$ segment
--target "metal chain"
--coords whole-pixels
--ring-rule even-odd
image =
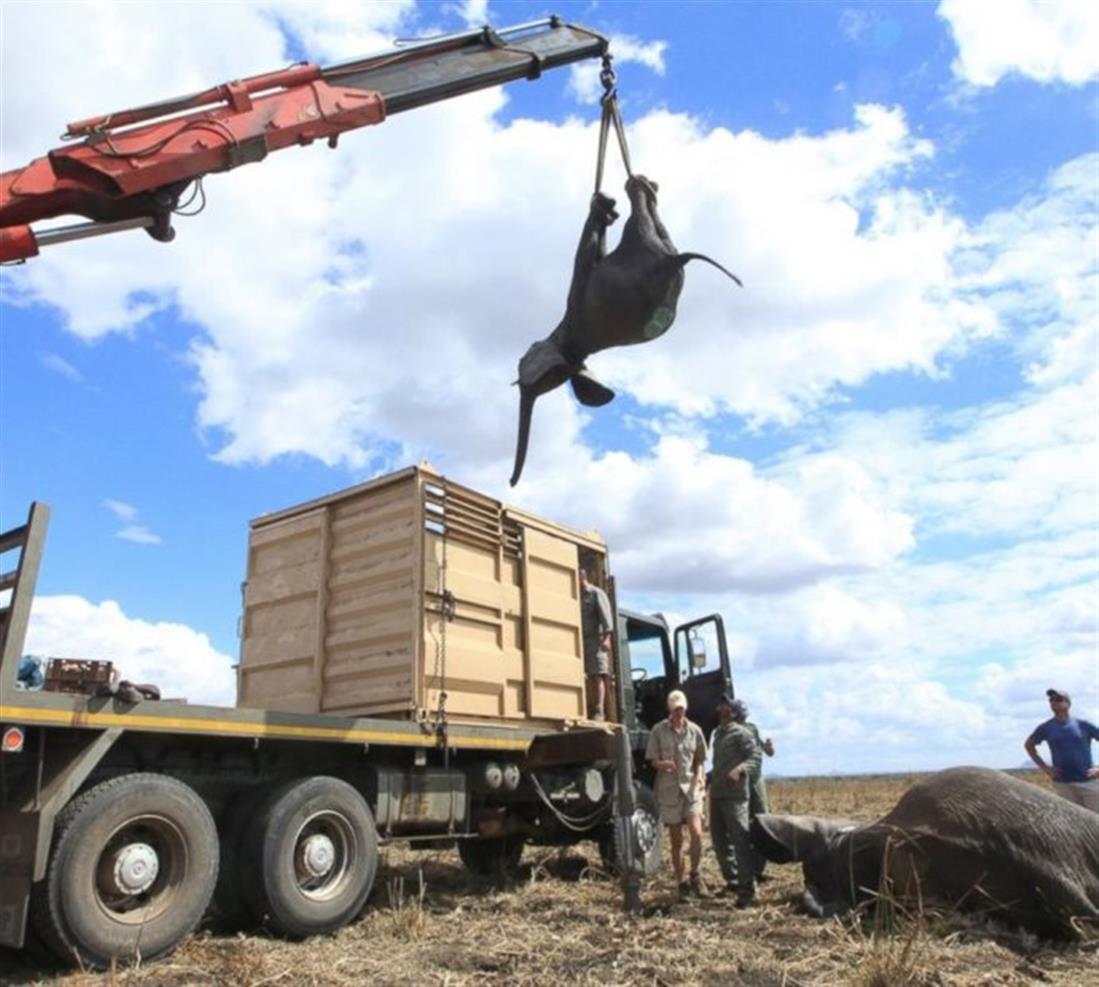
[[[613,56],[608,53],[603,56],[600,78],[604,91],[600,99],[602,110],[597,157],[595,184],[595,194],[601,191],[607,143],[610,127],[613,124],[626,172],[629,177],[633,176],[625,131],[617,101],[617,81],[613,66]]]

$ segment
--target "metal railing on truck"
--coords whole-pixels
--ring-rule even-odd
[[[50,512],[47,504],[32,502],[26,524],[0,534],[0,661],[0,712],[7,696],[14,691],[42,554]],[[18,550],[19,557],[13,568],[9,569],[9,559]]]

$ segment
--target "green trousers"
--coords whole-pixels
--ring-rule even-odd
[[[749,801],[749,808],[750,816],[769,813],[768,801],[765,784],[762,774],[754,774],[750,776]]]
[[[753,818],[760,814],[767,814],[769,810],[766,788],[762,774],[751,774],[750,778],[749,797],[749,817]],[[757,879],[763,875],[767,861],[762,855],[757,853],[753,850],[755,861],[755,871]]]
[[[712,799],[710,826],[713,848],[726,885],[736,887],[738,896],[746,897],[754,894],[756,870],[755,854],[749,838],[749,803],[740,799]]]

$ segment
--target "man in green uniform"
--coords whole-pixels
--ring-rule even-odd
[[[756,856],[749,835],[750,772],[759,769],[762,752],[751,732],[733,717],[737,702],[730,696],[724,695],[719,699],[716,710],[719,723],[713,734],[713,762],[710,823],[712,843],[728,892],[735,891],[737,908],[748,907],[755,900]]]
[[[673,867],[680,897],[687,897],[690,893],[705,898],[706,891],[699,872],[702,849],[702,817],[705,786],[704,775],[707,747],[701,728],[686,718],[687,701],[683,691],[673,690],[667,697],[669,716],[655,726],[650,734],[645,756],[655,771],[654,790],[661,818],[668,831]],[[687,829],[690,840],[690,881],[685,881],[682,845],[684,825]]]
[[[765,784],[762,773],[762,767],[759,763],[749,774],[749,821],[757,815],[769,813],[769,807]],[[743,726],[751,733],[756,744],[765,756],[774,756],[774,748],[771,738],[761,739],[758,727],[747,719],[749,711],[743,700],[737,699],[732,703],[733,719]],[[765,873],[766,859],[762,854],[756,853],[756,881],[766,880]]]

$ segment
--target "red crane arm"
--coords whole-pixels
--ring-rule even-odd
[[[262,160],[272,151],[325,138],[333,148],[343,132],[379,123],[389,114],[518,78],[536,78],[543,69],[606,53],[607,41],[597,34],[553,18],[496,32],[490,28],[447,36],[324,69],[307,63],[210,88],[200,93],[69,124],[66,136],[81,142],[53,150],[24,167],[0,174],[0,262],[20,261],[38,254],[40,245],[143,225],[156,240],[172,240],[171,214],[188,185],[202,176]],[[66,214],[78,214],[94,222],[37,235],[28,224]]]
[[[304,65],[266,77],[273,81],[286,74],[295,77],[288,88],[253,100],[245,83],[231,83],[210,92],[222,93],[227,105],[120,132],[93,129],[103,123],[71,124],[68,132],[90,131],[87,142],[51,151],[24,168],[0,174],[0,259],[9,260],[9,237],[25,235],[18,227],[43,219],[73,212],[104,223],[143,216],[168,216],[182,190],[195,178],[263,159],[269,152],[323,138],[333,141],[345,131],[381,122],[386,114],[380,93],[334,87],[320,79],[317,66]]]

